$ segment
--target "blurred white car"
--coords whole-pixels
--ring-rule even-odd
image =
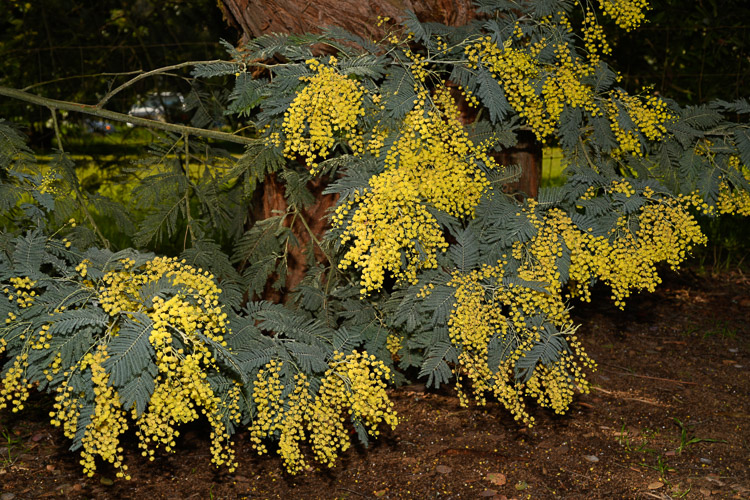
[[[109,134],[115,131],[115,128],[113,124],[107,121],[101,120],[91,119],[87,119],[83,122],[86,128],[87,132],[92,133],[97,133],[105,135]]]
[[[188,117],[185,107],[185,99],[180,93],[162,92],[161,93],[148,96],[145,100],[132,106],[128,112],[131,116],[149,119],[164,122],[183,122],[187,121]],[[127,123],[128,126],[133,127],[133,123]]]

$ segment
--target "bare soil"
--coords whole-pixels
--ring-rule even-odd
[[[0,500],[51,498],[225,499],[256,498],[519,498],[614,499],[645,498],[750,498],[750,279],[738,273],[702,277],[687,271],[668,276],[656,293],[633,297],[624,312],[612,307],[605,293],[591,304],[577,304],[573,313],[582,326],[579,333],[589,354],[599,363],[590,394],[579,396],[566,417],[536,409],[536,425],[530,429],[517,424],[496,402],[483,407],[461,408],[451,387],[432,392],[417,384],[394,389],[391,393],[402,422],[396,430],[387,432],[367,449],[356,447],[343,455],[334,469],[320,468],[293,477],[284,472],[279,457],[258,456],[252,449],[246,433],[235,436],[240,467],[231,475],[210,465],[207,431],[200,425],[186,428],[177,454],[162,454],[152,463],[141,458],[134,443],[127,443],[126,458],[133,480],[119,480],[104,465],[94,478],[82,476],[77,453],[68,451],[69,442],[48,423],[49,397],[37,396],[24,414],[0,414]]]

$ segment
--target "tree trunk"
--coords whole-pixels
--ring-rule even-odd
[[[506,186],[507,192],[516,193],[521,197],[537,197],[542,176],[543,149],[542,145],[536,138],[535,134],[529,130],[520,130],[517,134],[517,144],[512,148],[505,149],[492,155],[498,164],[507,166],[512,165],[519,165],[521,169],[521,177],[516,181]]]
[[[475,16],[471,0],[329,0],[221,0],[219,4],[229,24],[233,25],[243,33],[243,41],[269,33],[294,33],[317,32],[327,26],[338,26],[358,35],[381,39],[384,33],[377,26],[377,16],[401,20],[406,10],[411,10],[423,21],[440,22],[449,25],[461,25],[467,23]]]
[[[357,0],[220,0],[219,4],[228,23],[244,33],[238,44],[267,33],[293,33],[320,32],[323,27],[337,26],[356,34],[374,39],[382,39],[385,33],[377,25],[377,16],[388,17],[397,21],[403,19],[403,13],[407,10],[413,11],[421,21],[437,22],[455,26],[466,24],[474,18],[475,14],[471,0],[372,0],[365,2]],[[541,147],[531,133],[530,137],[519,136],[519,146],[499,153],[497,160],[504,164],[520,164],[524,170],[521,180],[508,188],[531,196],[536,196],[541,175]],[[262,184],[262,192],[256,193],[252,210],[255,220],[272,216],[275,210],[285,210],[284,187],[275,177],[270,177]],[[324,214],[337,202],[333,196],[319,196],[315,205],[306,210],[306,219],[311,227],[321,236],[328,228]],[[295,252],[290,262],[285,290],[292,290],[304,276],[306,261],[300,250]],[[294,226],[293,231],[303,243],[309,241],[309,237]],[[307,186],[313,193],[323,191],[319,180]],[[267,293],[273,300],[286,300],[286,293]]]

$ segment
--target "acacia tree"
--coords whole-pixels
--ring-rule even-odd
[[[384,424],[398,424],[385,385],[414,372],[430,386],[454,382],[462,404],[499,402],[524,426],[535,422],[529,399],[564,414],[595,363],[587,357],[568,311],[576,300],[590,300],[593,283],[608,285],[615,304],[623,308],[631,292],[655,289],[661,266],[679,267],[694,246],[706,243],[693,215],[750,214],[750,132],[747,124],[728,121],[723,114],[748,116],[750,107],[744,100],[688,108],[646,93],[633,95],[616,86],[617,73],[601,60],[610,49],[597,18],[607,16],[628,31],[643,21],[645,0],[574,4],[570,2],[485,0],[476,6],[484,19],[458,27],[422,22],[408,12],[401,23],[380,19],[387,35],[378,42],[335,28],[311,35],[265,34],[238,48],[227,46],[231,60],[195,66],[195,77],[235,76],[228,107],[258,133],[251,138],[159,123],[168,133],[143,163],[150,173],[134,186],[132,201],[145,214],[137,221],[118,201],[83,192],[63,146],[49,171],[33,168],[34,157],[17,132],[0,123],[4,232],[0,240],[0,277],[7,300],[0,300],[0,344],[5,351],[0,405],[19,412],[33,385],[57,393],[52,419],[81,450],[85,472],[94,474],[97,456],[126,472],[118,440],[127,425],[135,425],[147,457],[160,447],[174,452],[178,426],[205,414],[212,429],[212,461],[234,468],[231,434],[244,426],[261,454],[274,441],[290,472],[302,471],[308,459],[301,442],[309,442],[314,459],[329,466],[351,443],[344,423],[350,423],[365,443]],[[497,162],[492,151],[513,146],[520,130],[561,143],[567,167],[565,186],[540,190],[536,198],[522,198],[500,188],[518,175],[517,169]],[[284,186],[284,209],[245,228],[248,202],[269,172]],[[283,286],[293,247],[304,247],[309,269],[287,304],[250,300],[272,286]],[[108,212],[139,249],[108,250],[94,217]],[[337,196],[328,231],[321,238],[303,213],[328,193]],[[197,139],[202,135],[248,143],[238,160]],[[184,249],[175,259],[145,253],[161,240],[178,240]],[[103,115],[105,110],[40,99],[41,104]],[[478,112],[469,125],[460,118],[461,99]],[[36,102],[27,94],[0,88],[0,94]],[[327,177],[330,183],[321,191],[309,190],[310,183]],[[308,234],[305,240],[294,237],[297,224]],[[579,27],[570,19],[581,8]]]

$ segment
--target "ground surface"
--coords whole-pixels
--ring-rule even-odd
[[[185,430],[177,455],[163,455],[150,463],[140,458],[131,442],[126,458],[134,478],[130,481],[115,480],[112,471],[104,468],[93,479],[81,476],[77,454],[69,452],[60,431],[47,424],[48,399],[38,398],[30,411],[20,415],[0,414],[0,500],[51,498],[224,499],[247,498],[524,498],[615,499],[638,498],[750,498],[750,293],[750,279],[740,274],[725,274],[711,280],[687,272],[669,277],[655,294],[635,297],[623,313],[613,308],[603,296],[590,305],[577,305],[573,313],[582,325],[580,335],[589,353],[599,364],[591,394],[578,397],[569,414],[563,417],[537,410],[535,428],[520,428],[497,403],[481,408],[461,408],[452,390],[426,391],[419,385],[404,386],[391,392],[402,421],[396,431],[386,433],[369,449],[349,449],[334,469],[312,470],[295,477],[282,472],[279,458],[257,457],[244,434],[237,437],[238,470],[231,475],[210,467],[206,431],[199,426]]]

